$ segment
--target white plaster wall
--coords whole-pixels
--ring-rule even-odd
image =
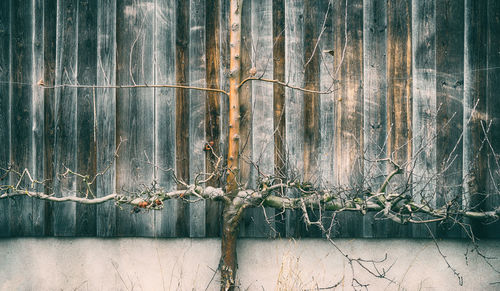
[[[155,239],[133,238],[120,239],[54,238],[0,239],[0,290],[206,290],[218,290],[218,275],[213,278],[213,271],[217,268],[220,251],[219,239]],[[394,282],[376,279],[355,264],[354,271],[360,283],[369,284],[368,290],[500,290],[500,280],[500,276],[474,252],[469,251],[466,258],[468,243],[464,241],[439,241],[440,247],[452,266],[464,277],[463,286],[459,286],[457,278],[439,255],[434,243],[429,240],[391,240],[344,239],[336,241],[339,247],[353,258],[380,259],[387,255],[386,261],[378,266],[381,271],[393,265],[388,275]],[[347,262],[331,244],[323,240],[274,240],[240,239],[238,252],[239,266],[238,272],[241,290],[298,290],[324,288],[340,282],[336,290],[351,290],[351,268]],[[483,254],[492,257],[500,257],[500,241],[481,241]],[[495,259],[490,262],[500,271],[500,259]]]

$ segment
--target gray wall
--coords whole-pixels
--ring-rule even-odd
[[[220,251],[219,239],[146,239],[142,238],[120,239],[86,239],[22,238],[0,240],[0,290],[192,290],[205,290],[213,275],[213,270],[217,268]],[[468,252],[466,261],[468,242],[448,240],[439,242],[440,248],[451,264],[464,278],[464,287],[459,287],[457,279],[441,258],[432,240],[385,240],[341,239],[336,241],[342,249],[353,257],[380,259],[387,253],[387,261],[378,267],[386,269],[394,264],[388,276],[396,282],[390,285],[388,281],[375,279],[355,266],[356,276],[360,282],[370,284],[369,290],[396,290],[400,287],[409,290],[500,290],[500,284],[490,284],[500,281],[500,277],[474,252]],[[344,277],[344,283],[339,285],[340,290],[351,290],[351,268],[327,241],[314,239],[296,240],[276,240],[242,239],[238,247],[239,263],[239,278],[243,290],[301,290],[311,288],[332,286]],[[500,257],[500,241],[481,241],[483,255]],[[208,290],[218,290],[218,276],[214,276]],[[500,260],[492,260],[493,265],[499,270]]]

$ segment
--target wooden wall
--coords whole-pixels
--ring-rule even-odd
[[[309,1],[287,0],[244,0],[242,4],[242,80],[252,74],[314,91],[334,91],[326,95],[294,90],[274,84],[254,81],[241,86],[241,178],[251,186],[256,186],[258,172],[302,177],[327,186],[378,186],[390,169],[389,164],[370,162],[390,155],[412,173],[395,182],[412,181],[416,186],[411,190],[417,199],[440,205],[455,196],[486,209],[499,204],[500,104],[500,7],[499,1],[444,0],[327,0]],[[213,92],[166,88],[105,88],[114,85],[173,84],[228,89],[229,45],[228,1],[218,0],[5,0],[0,6],[0,167],[28,168],[33,176],[47,181],[44,191],[63,195],[92,193],[101,196],[117,191],[131,191],[155,182],[168,189],[179,187],[168,178],[172,171],[183,180],[193,183],[198,173],[213,169],[216,158],[204,149],[206,142],[212,142],[215,152],[223,156],[227,150],[227,96]],[[129,207],[117,208],[112,202],[97,206],[53,204],[24,197],[0,201],[0,236],[88,236],[209,237],[219,235],[221,205],[206,200],[190,204],[170,200],[162,211],[133,214]],[[318,229],[304,229],[299,213],[254,209],[247,212],[241,227],[241,237],[290,236],[322,236]],[[402,226],[378,219],[372,214],[365,217],[341,213],[334,228],[336,235],[346,237],[428,237],[426,226]],[[116,146],[126,138],[113,165],[89,190],[80,180],[60,177],[66,168],[92,175],[103,170],[113,159]],[[430,225],[441,237],[463,237],[463,232],[455,225]],[[479,234],[492,237],[500,235],[498,223],[490,226],[473,225]],[[472,196],[468,193],[487,193],[497,191],[495,196]],[[0,182],[6,184],[15,180],[11,177]],[[266,217],[273,219],[271,224],[264,223]],[[38,86],[41,81],[50,88]]]

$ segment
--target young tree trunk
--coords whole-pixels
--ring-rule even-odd
[[[240,68],[240,53],[241,31],[241,9],[238,4],[244,0],[231,0],[230,5],[230,52],[229,103],[229,133],[228,156],[228,165],[227,186],[226,193],[232,197],[237,187],[237,176],[239,169],[239,135],[240,119],[239,96]]]
[[[230,0],[230,56],[229,97],[229,138],[227,164],[228,169],[226,193],[229,199],[225,203],[223,214],[223,230],[221,242],[221,258],[220,262],[221,282],[221,290],[234,290],[235,284],[237,265],[236,246],[238,231],[238,227],[244,207],[239,204],[236,195],[238,187],[237,178],[239,170],[239,142],[240,138],[239,134],[240,120],[239,95],[240,71],[241,15],[241,4],[243,0]]]
[[[223,226],[221,244],[221,259],[220,263],[221,281],[221,290],[225,291],[228,290],[234,290],[236,277],[237,265],[237,254],[236,250],[239,225],[243,211],[243,207],[239,206],[235,203],[227,203],[224,208],[223,213]]]

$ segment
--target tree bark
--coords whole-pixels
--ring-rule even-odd
[[[239,170],[240,111],[239,100],[240,70],[241,66],[240,59],[241,33],[241,5],[243,0],[230,0],[230,30],[229,34],[230,42],[230,65],[229,88],[229,131],[228,158],[227,164],[228,170],[227,179],[226,194],[228,198],[225,203],[223,214],[223,227],[221,243],[221,259],[220,263],[221,281],[221,290],[234,290],[235,284],[237,265],[236,246],[238,231],[238,226],[244,207],[238,203],[238,199],[236,196],[238,188],[237,178]]]
[[[239,169],[239,142],[240,138],[239,134],[240,120],[239,95],[240,71],[241,64],[240,63],[241,25],[241,8],[239,6],[243,0],[231,0],[230,5],[230,52],[229,103],[229,133],[228,156],[228,164],[227,187],[226,192],[232,197],[234,197],[237,187],[237,177]]]
[[[235,198],[230,202],[225,204],[223,212],[223,226],[221,244],[221,259],[220,263],[221,281],[221,290],[225,291],[228,290],[234,290],[236,280],[237,262],[237,252],[236,250],[239,225],[244,208],[243,204],[238,203],[239,198]]]

